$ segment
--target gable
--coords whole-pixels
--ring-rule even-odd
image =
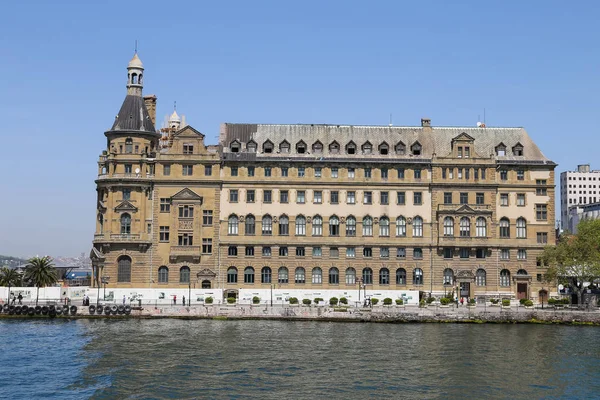
[[[203,198],[190,189],[188,188],[184,188],[184,189],[180,191],[171,197],[172,200],[199,201],[202,204]]]
[[[462,133],[452,139],[453,143],[455,141],[474,141],[475,139],[471,136],[469,135],[465,132]]]
[[[192,137],[198,139],[204,139],[205,135],[191,126],[190,125],[186,125],[185,127],[174,133],[174,137]]]
[[[123,212],[128,211],[137,212],[138,208],[133,205],[133,204],[126,200],[125,200],[115,207],[115,212]]]

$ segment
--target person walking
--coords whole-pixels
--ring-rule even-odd
[[[123,299],[122,302],[124,306],[126,303],[126,297],[127,296],[123,295]]]
[[[182,303],[185,307],[186,303],[186,298],[184,294],[182,297]]]
[[[464,300],[464,299],[462,296],[460,299],[460,305],[463,306]]]
[[[18,298],[18,304],[21,305],[22,305],[22,301],[23,297],[21,293],[19,293]]]
[[[176,305],[177,296],[175,295],[174,294],[173,300],[173,304]]]
[[[11,299],[11,305],[14,305],[16,300],[16,297],[13,292]]]

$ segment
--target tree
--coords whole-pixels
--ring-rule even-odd
[[[54,285],[58,280],[58,274],[56,269],[54,266],[52,258],[48,256],[42,257],[34,257],[28,260],[24,275],[25,279],[29,280],[37,287],[36,301],[36,305],[38,304],[39,294],[39,288]]]
[[[562,234],[555,247],[547,247],[544,251],[542,257],[545,263],[549,265],[546,278],[555,281],[566,281],[572,285],[577,294],[578,300],[578,304],[581,305],[583,300],[584,282],[592,283],[600,278],[600,220],[582,220],[578,225],[577,229],[578,233],[575,235],[568,233]]]
[[[15,269],[11,269],[5,266],[0,269],[0,286],[8,286],[8,295],[7,302],[11,301],[10,300],[10,290],[12,286],[18,285],[21,280],[21,276]]]

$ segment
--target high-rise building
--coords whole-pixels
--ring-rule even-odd
[[[569,227],[569,208],[584,205],[600,202],[600,171],[596,170],[591,170],[589,164],[583,164],[578,166],[576,171],[565,171],[560,173],[560,190],[561,212],[561,228],[564,230],[571,230]]]

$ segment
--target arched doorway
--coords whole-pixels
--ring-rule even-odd
[[[211,287],[211,281],[209,280],[203,280],[201,284],[202,289],[210,289]]]
[[[542,305],[548,301],[548,291],[544,289],[543,289],[538,292],[538,297],[539,301]]]

